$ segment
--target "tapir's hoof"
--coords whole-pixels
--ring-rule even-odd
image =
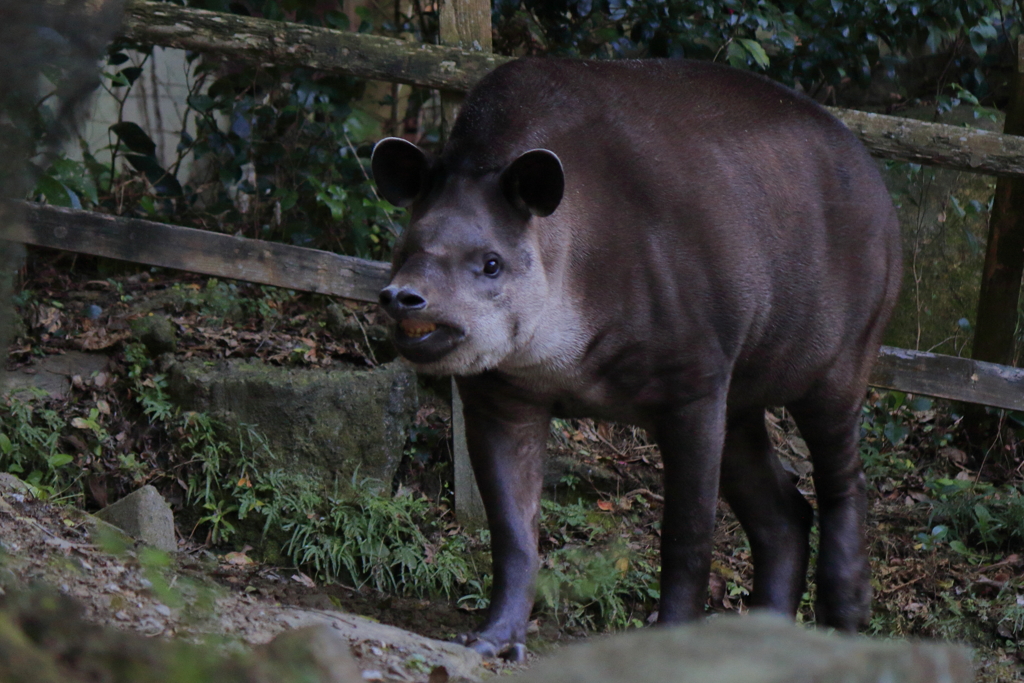
[[[457,636],[454,641],[478,652],[482,657],[490,659],[500,657],[508,661],[517,663],[525,660],[528,651],[524,643],[513,643],[500,646],[486,639],[475,633],[465,633]]]
[[[519,663],[525,661],[527,653],[527,649],[524,643],[514,643],[501,653],[501,656],[506,660],[510,662]]]

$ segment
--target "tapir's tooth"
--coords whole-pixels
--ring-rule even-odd
[[[437,325],[432,323],[419,321],[405,320],[398,323],[404,334],[410,337],[421,337],[435,330]]]

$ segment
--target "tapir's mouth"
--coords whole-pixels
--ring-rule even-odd
[[[414,363],[423,364],[438,361],[454,349],[465,336],[463,331],[447,324],[411,319],[397,321],[394,337],[394,342],[400,354]]]

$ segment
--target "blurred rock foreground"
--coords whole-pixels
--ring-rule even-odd
[[[193,683],[280,682],[360,683],[366,680],[424,681],[431,683],[480,680],[488,675],[472,652],[447,643],[425,643],[422,637],[346,615],[290,610],[285,622],[293,629],[280,633],[274,640],[246,652],[172,639],[158,639],[86,622],[75,600],[40,585],[26,590],[8,591],[0,601],[0,682],[71,683],[90,681],[146,683],[150,681]],[[923,682],[966,683],[972,679],[969,655],[965,648],[942,644],[882,641],[810,631],[778,617],[759,615],[748,617],[724,617],[690,627],[646,629],[570,646],[537,663],[531,671],[511,677],[510,683],[668,683],[871,682],[912,683]],[[350,645],[360,638],[373,649],[417,647],[444,657],[447,665],[432,663],[421,654],[418,669],[368,669],[351,655]]]
[[[965,683],[973,679],[968,649],[943,643],[891,641],[827,633],[797,626],[778,616],[759,614],[745,617],[723,616],[702,624],[687,627],[645,629],[573,647],[537,664],[532,670],[518,679],[518,683],[610,683],[624,681],[637,683]]]

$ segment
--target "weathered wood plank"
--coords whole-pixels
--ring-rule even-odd
[[[453,92],[466,92],[488,72],[511,58],[487,52],[406,42],[397,39],[200,10],[163,3],[136,0],[128,5],[122,35],[140,43],[229,55],[241,59],[284,66],[305,66],[359,77],[418,85]],[[864,143],[875,156],[995,175],[1024,175],[1024,137],[842,109],[831,109]]]
[[[950,125],[924,122],[912,119],[837,108],[828,108],[830,112],[845,124],[862,142],[872,155],[880,158],[901,160],[964,171],[985,173],[999,176],[1024,175],[1024,137]]]
[[[97,213],[26,203],[23,225],[0,225],[0,239],[221,277],[343,297],[361,301],[376,302],[379,290],[387,284],[390,268],[388,264],[311,249],[226,235],[207,231]]]
[[[974,403],[1012,410],[1024,410],[1024,369],[949,356],[883,346],[869,382],[873,386],[916,394]]]
[[[471,528],[486,527],[486,512],[469,456],[462,402],[457,384],[452,377],[452,435],[455,503],[456,517],[461,525]],[[474,45],[489,52],[492,47],[491,5],[489,0],[441,0],[439,12],[439,27],[440,39],[444,44],[463,47]],[[441,95],[443,118],[443,139],[447,140],[462,102],[462,94],[447,92]]]
[[[122,33],[123,37],[142,43],[231,56],[255,62],[287,67],[304,66],[364,78],[411,84],[464,93],[486,73],[509,59],[488,52],[414,43],[386,37],[181,7],[169,3],[136,1],[128,4]]]

